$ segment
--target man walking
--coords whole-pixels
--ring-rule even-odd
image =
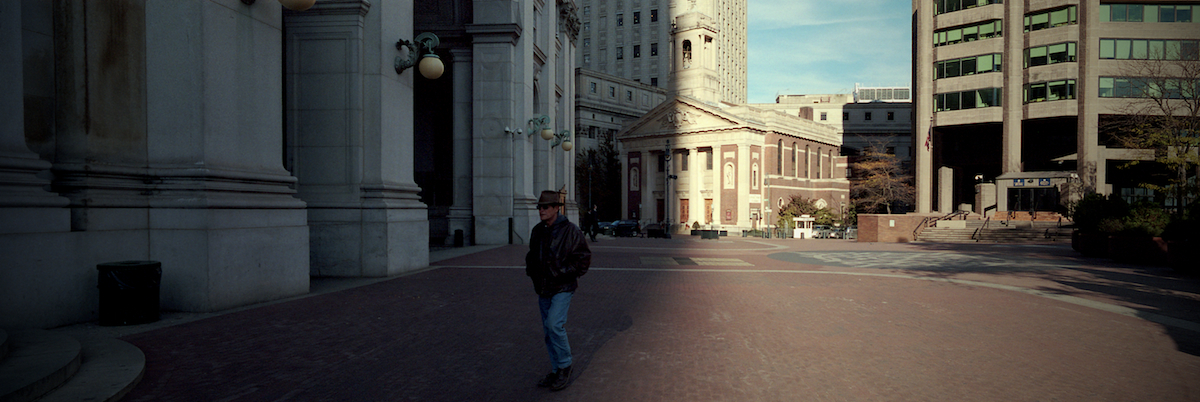
[[[533,228],[530,238],[530,249],[526,256],[526,273],[532,280],[535,290],[539,297],[539,304],[544,332],[544,338],[551,364],[551,372],[537,384],[555,391],[564,389],[568,386],[571,372],[572,357],[565,328],[570,302],[577,287],[577,278],[585,274],[590,266],[591,254],[584,235],[580,229],[559,212],[563,204],[557,191],[543,191],[538,201],[540,223]]]
[[[585,234],[588,234],[592,242],[596,242],[596,237],[600,230],[598,216],[598,206],[593,206],[591,210],[587,213],[583,223],[584,227],[583,229]]]

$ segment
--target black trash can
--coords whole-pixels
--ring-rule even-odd
[[[105,326],[128,325],[154,322],[160,319],[160,299],[161,263],[157,261],[123,261],[97,264],[99,274],[98,282],[99,294],[99,325]]]

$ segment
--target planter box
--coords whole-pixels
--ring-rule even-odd
[[[714,230],[701,230],[700,233],[701,239],[717,239],[721,232]]]

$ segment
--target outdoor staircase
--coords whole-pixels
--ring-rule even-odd
[[[0,402],[49,401],[117,401],[129,392],[143,377],[145,366],[145,356],[140,349],[124,341],[109,338],[87,339],[77,339],[71,336],[46,330],[0,330]]]
[[[921,230],[917,235],[917,240],[924,242],[958,243],[1043,243],[1070,242],[1072,229],[1061,225],[1057,222],[1007,220],[1003,221],[993,219],[989,221],[981,220],[964,220],[966,228],[931,227]]]

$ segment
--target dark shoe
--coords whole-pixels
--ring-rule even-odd
[[[565,389],[569,384],[570,376],[572,367],[568,366],[557,371],[558,374],[554,382],[550,386],[550,391],[559,391]]]
[[[537,386],[541,388],[549,388],[557,380],[558,376],[558,370],[553,370],[555,371],[550,372],[547,376],[537,383]]]

